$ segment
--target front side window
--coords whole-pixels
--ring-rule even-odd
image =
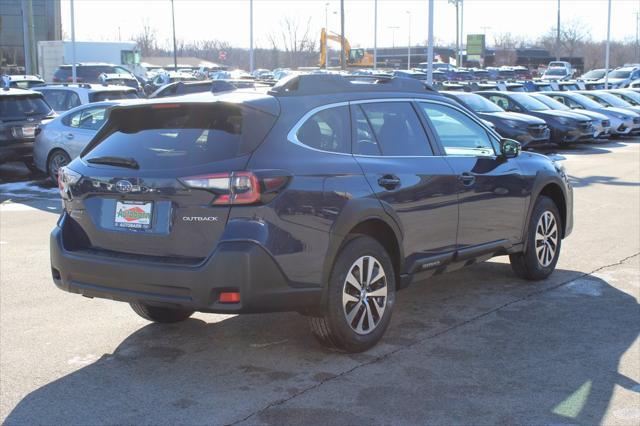
[[[503,96],[495,95],[491,95],[489,98],[491,102],[492,102],[504,110],[509,110],[510,108],[510,104],[507,98]]]
[[[360,105],[364,117],[381,155],[388,156],[429,156],[434,155],[432,151],[421,123],[412,105],[408,102],[381,102],[377,103],[364,103]],[[360,130],[366,125],[361,119],[357,119],[358,133],[360,139]],[[356,147],[356,151],[362,150],[364,146],[359,138]],[[368,146],[367,150],[374,151]],[[355,152],[362,154],[364,152]]]
[[[495,155],[493,144],[486,130],[479,124],[465,114],[453,108],[444,105],[421,102],[420,105],[430,121],[442,144],[447,155],[464,156],[491,156]]]
[[[348,107],[342,106],[322,110],[309,117],[296,132],[297,141],[309,147],[323,151],[343,153],[350,153],[350,125]]]

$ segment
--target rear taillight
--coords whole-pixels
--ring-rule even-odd
[[[72,170],[67,167],[61,167],[58,171],[58,187],[60,191],[60,194],[63,199],[70,199],[71,195],[69,191],[70,190],[70,186],[78,182],[82,176],[82,175]]]
[[[210,174],[186,177],[179,180],[189,188],[209,190],[217,195],[212,204],[217,205],[229,205],[254,204],[267,201],[277,194],[288,182],[289,176],[283,175],[276,175],[272,172],[264,173],[264,176],[247,171],[238,171],[234,172]]]

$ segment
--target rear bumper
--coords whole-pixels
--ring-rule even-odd
[[[320,303],[321,287],[295,287],[290,284],[272,256],[262,246],[250,241],[237,241],[221,242],[209,258],[197,265],[182,265],[117,256],[102,255],[81,251],[69,251],[64,248],[63,229],[65,216],[60,223],[51,233],[50,242],[51,265],[54,283],[62,290],[87,296],[127,302],[142,301],[153,303],[170,304],[198,311],[222,313],[249,313],[304,310],[316,307]],[[220,292],[240,292],[240,303],[222,303],[218,301]]]
[[[0,146],[0,163],[3,163],[13,161],[19,161],[28,160],[33,157],[33,141],[18,141],[8,144],[3,143]]]

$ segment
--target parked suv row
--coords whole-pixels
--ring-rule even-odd
[[[64,291],[129,302],[138,314],[152,321],[175,322],[188,318],[194,311],[226,313],[297,311],[309,317],[313,334],[326,345],[350,352],[367,350],[381,338],[392,316],[396,291],[422,279],[499,255],[509,255],[514,271],[521,277],[537,280],[547,277],[555,269],[562,241],[572,230],[572,189],[562,168],[544,156],[522,151],[517,141],[500,138],[469,110],[412,79],[394,78],[355,83],[339,75],[301,75],[284,79],[266,95],[253,93],[201,94],[114,106],[107,120],[80,156],[61,170],[58,178],[65,209],[51,236],[51,264],[54,283]]]

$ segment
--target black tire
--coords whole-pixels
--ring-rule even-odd
[[[134,311],[141,317],[150,321],[162,323],[173,323],[182,321],[187,319],[195,312],[191,310],[188,310],[150,305],[143,302],[134,302],[129,304]]]
[[[521,278],[529,280],[542,280],[547,278],[555,269],[561,249],[563,223],[557,207],[551,199],[545,196],[540,196],[536,201],[527,230],[527,242],[523,252],[510,255],[510,263],[515,274]],[[536,240],[536,234],[537,228],[542,217],[547,212],[554,216],[556,227],[556,244],[552,259],[548,264],[544,264],[538,257],[537,248],[540,246]]]
[[[70,158],[68,154],[64,151],[60,149],[57,149],[50,153],[47,162],[47,171],[50,179],[53,183],[57,184],[57,171],[59,168],[69,164]]]
[[[372,347],[380,340],[389,324],[395,300],[395,273],[391,259],[385,249],[373,238],[358,234],[348,241],[341,249],[337,256],[333,266],[327,289],[327,300],[321,315],[309,318],[310,327],[313,334],[322,345],[336,350],[354,353],[364,351]],[[363,267],[353,270],[358,271],[368,269],[369,262],[373,259],[373,269],[371,274],[377,276],[381,269],[385,277],[374,281],[367,291],[379,293],[386,283],[386,296],[368,296],[366,292],[357,294],[358,302],[349,302],[343,307],[343,291],[356,292],[356,286],[346,285],[347,275],[356,265],[356,261],[364,257]],[[355,316],[349,324],[346,310],[350,307]],[[360,328],[363,333],[356,332],[353,325],[355,322],[356,328]],[[369,330],[362,330],[366,324]],[[374,324],[368,323],[371,318]],[[363,318],[361,324],[358,318]]]
[[[23,163],[32,175],[39,175],[42,173],[36,166],[32,158],[29,159],[23,161]]]

